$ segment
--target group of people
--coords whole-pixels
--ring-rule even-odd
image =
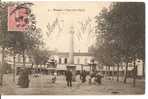
[[[89,78],[89,84],[93,83],[92,82],[92,80],[93,78],[95,82],[99,84],[101,84],[101,80],[103,76],[103,75],[95,71],[91,72],[90,71]],[[68,87],[72,87],[72,75],[73,77],[72,72],[71,70],[67,70],[65,74],[66,78],[67,85]],[[80,72],[80,79],[82,83],[85,83],[86,82],[86,78],[88,74],[86,74],[88,73],[84,70]]]
[[[18,81],[18,85],[19,85],[24,88],[27,88],[29,85],[29,71],[26,69],[22,69],[22,72],[21,70],[20,75]],[[92,79],[95,79],[93,80],[99,84],[101,84],[101,79],[103,76],[96,72],[90,72],[89,75],[89,81],[88,79],[90,85],[92,83]],[[72,87],[72,82],[74,79],[73,80],[73,75],[72,70],[68,69],[69,70],[66,70],[65,74],[66,82],[68,87]],[[80,72],[80,79],[82,83],[85,83],[86,82],[86,78],[88,74],[85,70],[84,70]],[[55,83],[57,78],[57,72],[54,72],[52,76],[52,83]]]
[[[67,84],[68,87],[72,87],[72,80],[73,74],[72,76],[72,71],[68,69],[65,73],[66,80]],[[55,71],[52,75],[52,79],[51,77],[52,83],[55,83],[57,78],[57,73]]]
[[[65,73],[67,85],[68,87],[72,87],[72,82],[73,78],[72,80],[73,75],[71,70],[67,70]],[[83,84],[86,80],[86,78],[87,74],[85,70],[81,72],[80,75],[80,79]]]
[[[95,82],[98,84],[101,84],[101,80],[103,76],[102,74],[96,71],[92,71],[94,72],[90,72],[89,79],[89,84],[93,83],[92,82],[93,79],[94,81]]]

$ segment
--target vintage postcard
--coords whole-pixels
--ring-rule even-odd
[[[1,2],[0,3],[0,94],[3,95],[141,95],[145,94],[145,2],[114,2],[92,1],[55,1],[13,2]]]

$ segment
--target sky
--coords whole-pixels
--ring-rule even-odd
[[[60,2],[34,2],[34,6],[32,8],[34,14],[35,14],[37,22],[37,26],[42,29],[43,36],[45,44],[46,44],[46,48],[50,50],[57,50],[60,52],[68,52],[70,48],[69,49],[70,41],[69,37],[70,35],[71,27],[73,27],[74,35],[74,51],[77,52],[87,52],[89,46],[95,43],[95,35],[94,31],[95,21],[95,16],[98,15],[102,8],[106,7],[107,8],[109,7],[110,3],[111,2],[98,2],[92,1],[94,2],[86,1],[77,2],[71,1],[72,2],[64,1]],[[90,24],[86,26],[85,32],[82,32],[81,23],[85,23],[87,22]],[[50,28],[48,31],[47,26],[47,24]],[[80,32],[81,34],[81,36],[77,36],[79,35]]]

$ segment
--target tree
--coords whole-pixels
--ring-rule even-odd
[[[47,30],[46,34],[50,40],[51,39],[54,37],[58,37],[62,31],[63,24],[64,20],[61,20],[57,18],[51,22],[48,22],[47,27],[48,32]]]
[[[2,66],[0,66],[0,85],[2,85],[3,79],[3,73],[2,69],[3,71],[2,67],[3,67],[5,63],[4,60],[5,54],[5,50],[7,43],[5,42],[9,39],[6,38],[7,32],[7,23],[6,25],[7,21],[7,13],[6,15],[7,11],[7,7],[13,3],[10,3],[10,4],[3,2],[5,3],[0,2],[0,45],[2,49],[2,61],[1,59],[2,63]]]
[[[95,30],[92,19],[89,18],[89,17],[84,21],[80,21],[78,24],[77,31],[74,35],[75,39],[81,43],[81,42],[85,42],[86,40],[90,42],[92,41],[90,40],[94,40],[95,35],[94,30]],[[81,46],[80,44],[79,46]],[[87,45],[88,47],[88,44]]]
[[[8,31],[7,26],[7,9],[9,5],[12,5],[17,4],[19,8],[19,6],[25,6],[29,8],[32,3],[7,3],[3,2],[5,3],[0,3],[1,11],[0,10],[1,20],[2,20],[1,23],[2,30],[0,34],[1,35],[0,44],[2,48],[2,56],[3,54],[2,62],[4,62],[4,49],[8,49],[13,55],[14,69],[15,67],[15,58],[16,54],[21,54],[23,57],[23,64],[25,68],[25,55],[27,54],[26,52],[32,51],[30,50],[41,45],[43,42],[42,43],[41,29],[37,28],[36,26],[36,22],[35,17],[31,11],[30,11],[29,15],[29,19],[27,19],[31,22],[30,23],[28,30],[23,32],[19,31]]]
[[[92,22],[93,22],[91,18],[90,20],[89,16],[85,21],[79,21],[78,23],[78,27],[76,27],[77,31],[77,32],[74,33],[74,39],[79,42],[78,48],[80,48],[78,49],[80,54],[80,49],[81,45],[82,41],[84,43],[86,41],[92,42],[90,41],[93,40],[94,40],[94,33],[95,35],[94,31],[95,29]],[[83,70],[83,65],[81,65],[81,70]],[[86,46],[89,46],[89,43],[87,43]]]
[[[116,45],[118,47],[111,47],[114,49],[110,52],[114,54],[114,51],[116,53],[118,50],[118,54],[116,54],[114,55],[121,58],[120,59],[121,60],[126,63],[125,75],[124,79],[124,83],[126,83],[128,68],[128,62],[129,64],[130,60],[134,60],[141,57],[138,56],[142,56],[144,57],[145,52],[144,54],[145,42],[144,44],[145,38],[144,39],[145,33],[145,10],[144,3],[137,3],[121,2],[119,3],[112,3],[112,4],[109,9],[103,9],[100,14],[96,17],[97,26],[96,27],[96,31],[97,35],[99,35],[97,39],[98,41],[100,38],[100,34],[104,43],[104,44],[114,41],[111,46],[115,46]],[[107,50],[111,50],[110,48]]]
[[[32,54],[34,62],[37,66],[40,65],[44,65],[45,66],[49,59],[50,55],[49,51],[42,49],[37,49],[39,48],[32,50]]]

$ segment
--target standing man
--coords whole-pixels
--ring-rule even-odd
[[[68,69],[65,74],[66,78],[67,85],[68,87],[72,87],[72,71],[71,71]]]
[[[85,70],[83,70],[81,74],[81,80],[83,84],[86,80],[86,78],[87,74]]]

